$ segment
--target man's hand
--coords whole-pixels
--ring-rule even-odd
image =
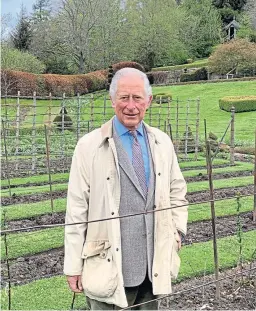
[[[178,233],[175,235],[178,246],[178,252],[181,248],[181,242],[182,244],[180,233]]]
[[[67,276],[67,281],[71,290],[76,293],[82,293],[83,291],[82,283],[81,279],[81,275],[77,275],[73,276]]]

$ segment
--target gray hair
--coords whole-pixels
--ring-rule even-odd
[[[120,78],[128,76],[132,74],[135,74],[143,79],[145,92],[147,96],[151,96],[152,94],[152,89],[149,82],[147,75],[141,71],[137,69],[128,67],[126,67],[117,71],[112,79],[110,86],[109,92],[111,97],[114,98],[116,94],[117,90],[117,85]]]

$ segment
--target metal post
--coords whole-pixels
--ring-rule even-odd
[[[231,130],[230,147],[230,164],[233,165],[235,164],[234,153],[234,149],[235,133],[234,125],[235,119],[235,109],[233,106],[231,109]]]
[[[214,195],[213,183],[212,174],[212,170],[211,153],[210,142],[208,141],[207,140],[206,147],[207,164],[208,170],[207,168],[209,181],[210,195],[211,215],[212,224],[213,238],[214,261],[215,266],[216,296],[217,299],[220,299],[219,277],[219,273],[218,252],[217,247],[216,226],[216,218],[215,214]]]
[[[107,122],[106,121],[106,107],[107,103],[106,94],[104,96],[104,101],[103,116],[103,123]]]
[[[158,112],[158,128],[161,129],[161,117],[162,103],[162,95],[160,98],[159,106],[158,109],[159,107]]]
[[[65,141],[65,112],[64,114],[65,107],[64,103],[65,97],[65,93],[63,93],[62,101],[61,106],[61,114],[62,118],[61,125],[61,144],[62,142],[61,149],[61,156],[63,160],[64,157]]]
[[[197,108],[196,125],[196,130],[195,147],[195,160],[199,159],[198,158],[199,141],[199,119],[200,115],[199,117],[200,105],[200,98],[198,97],[196,101],[197,101]]]
[[[15,147],[15,152],[16,160],[15,169],[17,172],[18,168],[18,161],[19,145],[20,142],[19,137],[20,121],[20,100],[19,95],[20,97],[20,91],[18,91],[17,103],[16,116],[16,130]]]

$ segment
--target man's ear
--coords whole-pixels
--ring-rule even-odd
[[[113,108],[115,108],[115,104],[114,100],[110,95],[111,104]]]
[[[146,109],[148,109],[152,102],[153,98],[152,94],[151,96],[150,94],[149,99]]]

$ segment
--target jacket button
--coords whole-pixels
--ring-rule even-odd
[[[107,180],[110,180],[110,177],[107,177]]]
[[[88,193],[90,193],[90,189],[88,189]]]
[[[116,251],[119,251],[118,247],[117,249],[116,247]]]
[[[108,258],[108,262],[110,262],[112,260]]]
[[[161,174],[159,171],[158,175],[160,176]]]
[[[157,277],[159,275],[156,273],[155,272],[154,277]]]
[[[114,212],[112,212],[111,215],[114,215]]]
[[[156,205],[155,206],[154,204],[153,209],[156,209]]]

